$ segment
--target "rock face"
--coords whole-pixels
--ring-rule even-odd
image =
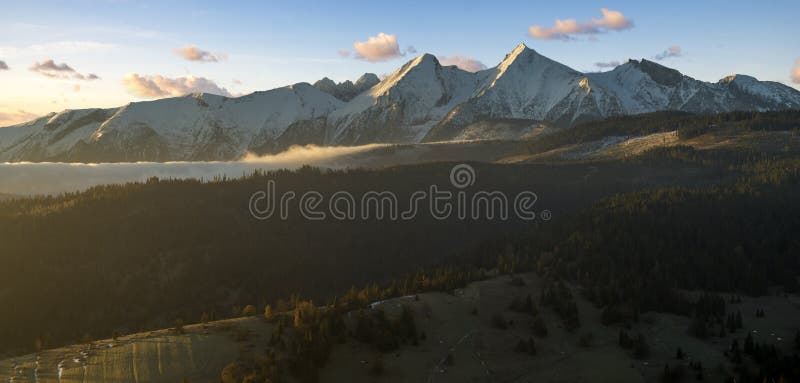
[[[69,110],[10,127],[0,129],[0,161],[51,161],[104,162],[192,160],[234,160],[248,152],[269,153],[284,150],[293,145],[356,145],[381,142],[398,143],[475,139],[512,139],[529,137],[542,126],[565,128],[584,121],[612,116],[670,110],[704,113],[715,113],[736,110],[766,110],[800,109],[800,92],[781,83],[759,81],[747,75],[732,75],[714,83],[700,81],[648,60],[630,60],[610,71],[601,73],[581,73],[546,57],[520,44],[495,67],[474,73],[467,72],[454,66],[442,66],[434,56],[426,53],[408,62],[381,81],[373,74],[365,74],[354,82],[336,83],[326,77],[312,85],[302,83],[236,98],[199,94],[129,104],[120,108]]]
[[[326,77],[314,83],[313,86],[320,90],[333,96],[342,101],[350,101],[359,94],[369,89],[380,82],[379,78],[374,73],[365,73],[354,83],[349,80],[337,84],[332,80]]]

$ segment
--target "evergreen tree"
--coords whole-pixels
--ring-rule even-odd
[[[753,354],[754,350],[754,341],[751,332],[748,332],[744,345],[744,352],[747,354]]]

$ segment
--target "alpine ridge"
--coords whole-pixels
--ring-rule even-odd
[[[546,57],[521,43],[495,67],[473,73],[451,66],[443,66],[434,55],[424,54],[411,60],[381,80],[373,74],[366,74],[354,82],[337,83],[325,77],[313,85],[302,83],[234,98],[203,93],[129,104],[119,108],[67,110],[20,124],[0,129],[0,161],[117,162],[139,161],[236,160],[248,152],[265,153],[279,152],[293,145],[357,145],[373,143],[409,143],[471,139],[525,138],[532,130],[543,125],[566,129],[581,122],[615,116],[670,110],[698,113],[716,113],[737,110],[767,111],[800,108],[800,91],[776,82],[762,81],[739,73],[713,83],[697,80],[647,59],[631,60],[607,72],[582,73]]]

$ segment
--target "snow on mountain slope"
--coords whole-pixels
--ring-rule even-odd
[[[664,73],[659,82],[655,81],[649,74],[642,70],[638,62],[632,60],[627,63],[619,66],[611,71],[599,73],[590,73],[586,76],[592,84],[603,88],[617,98],[622,114],[636,114],[665,109],[669,106],[675,90],[674,86],[684,80],[679,73]]]
[[[495,68],[491,70],[475,93],[473,99],[492,108],[488,112],[501,114],[507,117],[518,118],[543,119],[547,112],[572,93],[572,87],[578,87],[584,75],[564,65],[547,58],[528,48],[524,44],[520,44]]]
[[[590,82],[603,89],[612,97],[616,98],[620,107],[619,111],[610,114],[637,114],[665,110],[677,110],[701,113],[715,113],[732,110],[730,97],[725,90],[714,84],[699,81],[684,75],[676,70],[668,68],[654,62],[643,59],[639,61],[631,60],[611,71],[599,73],[590,73],[586,75]]]
[[[233,159],[242,155],[250,148],[260,146],[278,138],[288,126],[297,121],[324,117],[344,103],[304,82],[292,86],[260,92],[237,98],[230,98],[208,94],[197,94],[145,102],[132,103],[118,109],[66,111],[47,119],[43,118],[30,123],[0,129],[0,161],[42,160],[73,161],[203,160]]]
[[[357,145],[373,143],[408,143],[457,140],[530,137],[532,127],[542,123],[555,129],[570,127],[580,122],[613,116],[671,110],[699,113],[716,113],[737,110],[765,110],[800,109],[800,92],[781,83],[762,81],[743,75],[729,76],[715,83],[700,81],[648,60],[631,60],[608,72],[583,74],[520,44],[495,67],[474,73],[467,72],[454,66],[442,66],[433,55],[424,54],[406,63],[382,81],[373,74],[365,74],[354,83],[349,81],[337,84],[326,78],[312,85],[302,83],[236,98],[202,94],[129,104],[121,108],[69,110],[0,130],[0,161],[65,161],[98,162],[102,161],[233,160],[250,151],[261,153],[282,151],[294,145]]]
[[[437,59],[429,54],[424,54],[408,62],[385,79],[366,92],[362,93],[340,109],[333,112],[328,118],[328,123],[332,128],[328,139],[330,143],[350,145],[372,142],[417,142],[452,108],[469,97],[477,84],[477,76],[453,66],[442,67]]]
[[[738,74],[726,77],[720,80],[716,85],[721,88],[729,91],[739,98],[736,103],[741,109],[748,109],[767,110],[781,107],[787,109],[795,109],[800,108],[800,96],[798,91],[790,87],[780,83],[769,81],[760,81],[750,76]]]
[[[29,122],[0,129],[0,161],[43,161],[68,150],[77,143],[90,137],[103,121],[115,113],[118,109],[86,109],[82,110],[65,110],[59,113],[53,113]]]
[[[702,113],[716,113],[737,110],[772,110],[796,108],[800,107],[800,92],[782,84],[773,82],[761,82],[750,76],[739,75],[729,76],[716,83],[703,82],[684,75],[677,71],[643,59],[641,61],[631,60],[609,72],[586,74],[591,82],[604,88],[619,100],[623,114],[634,114],[666,110],[678,110]]]
[[[568,127],[583,121],[617,115],[636,114],[666,110],[676,110],[697,113],[717,113],[738,110],[753,110],[762,111],[800,108],[800,92],[780,83],[759,81],[752,77],[739,75],[726,78],[717,83],[703,82],[684,75],[677,71],[647,60],[631,60],[609,72],[583,74],[543,56],[521,44],[496,67],[479,73],[484,78],[470,99],[456,107],[425,137],[425,141],[453,140],[463,135],[461,131],[475,122],[503,118],[545,120],[557,126]]]
[[[618,108],[615,100],[607,98],[603,89],[593,89],[585,75],[539,54],[520,43],[497,67],[476,73],[480,77],[480,83],[470,99],[454,108],[424,139],[431,141],[453,139],[461,128],[479,120],[507,118],[551,121],[558,124],[573,124],[581,120],[606,117],[609,109],[616,114]],[[599,109],[598,104],[604,105],[606,109]]]

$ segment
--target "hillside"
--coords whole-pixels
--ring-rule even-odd
[[[326,196],[343,189],[360,198],[368,190],[390,190],[398,195],[400,211],[406,210],[411,192],[428,189],[432,185],[450,189],[449,174],[452,164],[443,163],[370,170],[324,171],[306,168],[295,172],[282,171],[253,175],[243,179],[215,180],[203,183],[195,180],[151,181],[146,183],[96,187],[81,193],[0,203],[0,237],[6,250],[0,257],[6,266],[0,273],[6,287],[0,301],[18,315],[0,318],[0,342],[6,350],[29,349],[42,328],[47,328],[51,345],[76,340],[88,334],[96,338],[118,330],[127,332],[168,325],[174,317],[197,318],[204,311],[229,312],[231,305],[267,301],[296,292],[315,299],[328,298],[329,293],[414,271],[423,266],[449,263],[466,256],[484,241],[509,236],[529,226],[518,219],[501,222],[478,220],[465,224],[454,217],[441,221],[425,213],[410,224],[399,220],[305,221],[293,203],[289,220],[256,220],[247,212],[251,194],[264,188],[268,179],[275,180],[279,191],[292,190],[300,194],[312,189]],[[549,209],[560,217],[590,205],[595,200],[615,193],[674,184],[703,185],[726,180],[732,175],[690,164],[684,167],[611,164],[599,165],[505,165],[475,164],[477,180],[469,195],[484,188],[512,193],[530,189],[538,195],[537,209]],[[109,310],[105,302],[128,302],[127,306]],[[58,294],[50,294],[65,284],[73,287]],[[35,281],[26,276],[32,273],[38,276]]]
[[[412,312],[416,339],[380,356],[373,346],[349,335],[332,345],[329,358],[319,370],[319,382],[422,381],[460,382],[481,379],[506,382],[545,381],[648,382],[660,380],[667,365],[688,375],[695,374],[689,363],[703,363],[703,381],[721,381],[734,373],[736,366],[724,354],[725,345],[735,339],[744,345],[746,333],[753,332],[756,342],[778,343],[782,351],[790,351],[797,327],[793,319],[799,314],[799,296],[748,298],[729,306],[728,311],[741,312],[746,330],[711,340],[697,339],[686,334],[691,320],[682,316],[652,312],[643,313],[643,320],[628,327],[602,325],[602,311],[579,295],[575,297],[582,324],[577,331],[566,331],[557,312],[545,305],[534,303],[535,313],[522,312],[509,306],[515,301],[524,302],[529,295],[536,302],[545,289],[544,281],[534,273],[513,276],[501,275],[451,290],[390,299],[371,305],[366,312],[385,312],[389,319],[400,318],[404,306]],[[96,381],[138,382],[147,381],[218,381],[230,365],[246,367],[259,361],[262,350],[275,349],[275,335],[283,314],[275,313],[273,321],[267,321],[259,312],[256,316],[182,326],[180,332],[170,329],[135,334],[62,348],[0,361],[0,380],[49,382]],[[639,358],[619,345],[619,331],[643,334],[648,343],[648,355]],[[344,312],[345,325],[351,335],[357,332],[359,311]],[[532,339],[536,352],[518,350],[518,343]],[[283,338],[290,343],[294,336],[291,322],[287,320]],[[531,324],[540,320],[547,332],[537,332]],[[771,314],[763,319],[754,313],[763,307]],[[676,349],[682,349],[685,359],[676,359]]]

